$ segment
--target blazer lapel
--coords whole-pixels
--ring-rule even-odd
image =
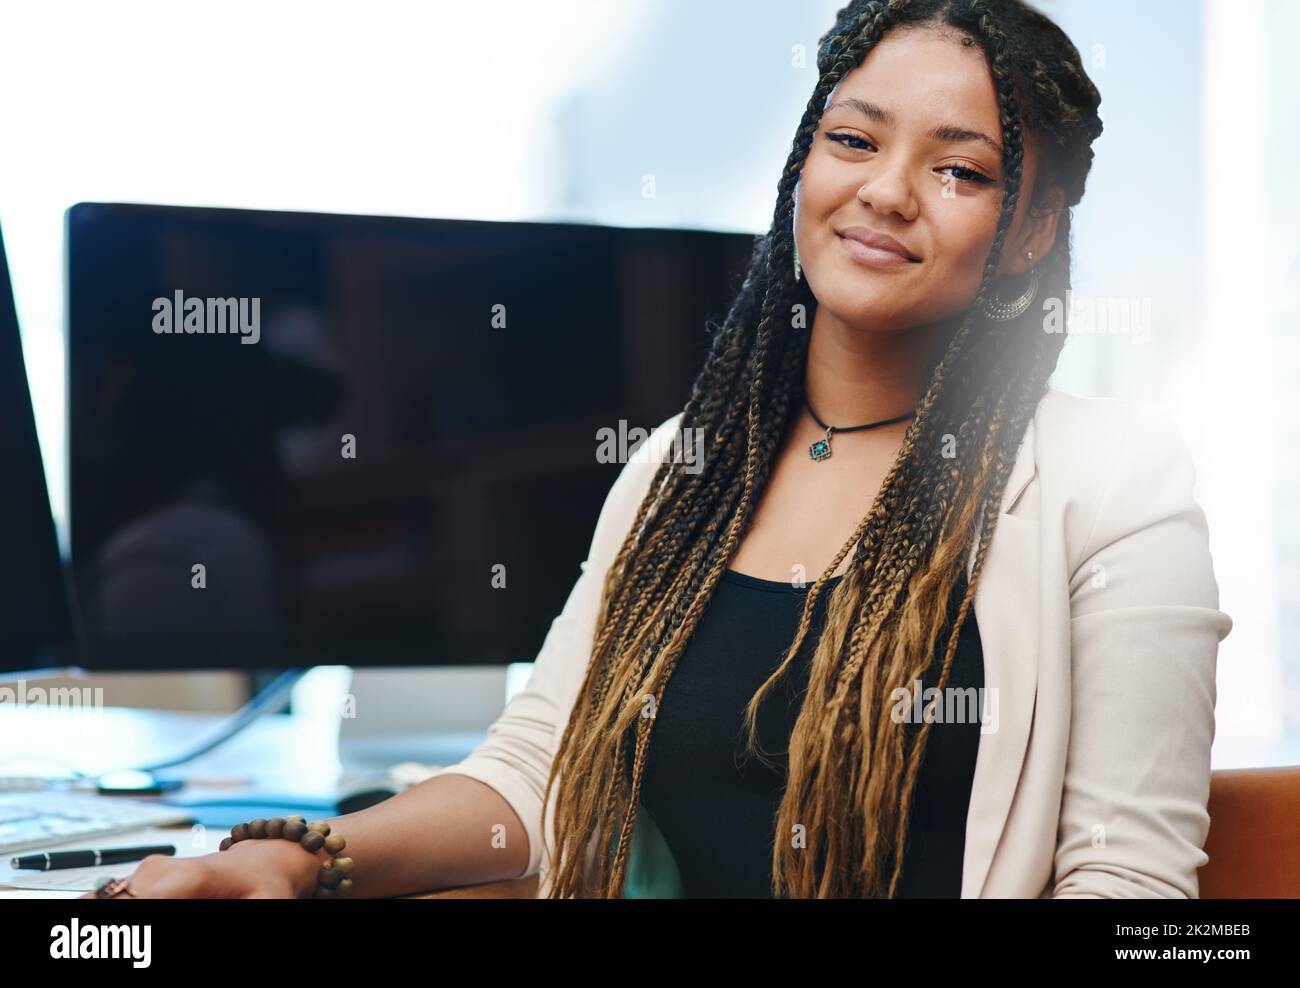
[[[1007,514],[1034,475],[1035,425],[1031,418],[1006,486],[1000,516],[990,543],[973,605],[983,650],[985,695],[984,715],[969,806],[963,866],[962,898],[980,898],[1010,810],[1026,752],[1037,687],[1039,620],[1039,521]],[[972,571],[975,554],[972,550],[967,572]]]

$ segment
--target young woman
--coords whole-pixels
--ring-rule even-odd
[[[540,894],[553,897],[670,894],[721,896],[1195,897],[1206,833],[1217,646],[1232,625],[1219,600],[1188,454],[1175,424],[1145,404],[1073,398],[1047,386],[1065,337],[1055,316],[1070,284],[1070,209],[1081,199],[1101,126],[1098,93],[1064,32],[1020,0],[854,0],[819,44],[817,81],[778,185],[775,216],[685,406],[651,437],[703,436],[702,470],[670,457],[628,463],[611,489],[578,583],[544,643],[531,678],[470,757],[381,805],[326,822],[346,843],[352,895],[391,895],[541,873]],[[117,893],[141,896],[310,896],[322,862],[289,840],[243,840],[197,859],[147,858]]]

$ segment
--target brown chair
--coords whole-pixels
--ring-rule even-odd
[[[1300,898],[1300,766],[1213,771],[1208,806],[1211,824],[1205,847],[1210,860],[1199,872],[1199,896],[1204,899],[1271,898]]]

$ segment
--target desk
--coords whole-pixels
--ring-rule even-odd
[[[133,764],[159,760],[196,742],[224,718],[211,714],[107,707],[55,712],[32,706],[0,705],[0,775],[62,774],[70,767],[93,774]],[[279,713],[263,717],[223,745],[177,770],[187,779],[186,795],[228,797],[269,792],[313,800],[331,800],[339,788],[361,783],[365,779],[345,770],[339,757],[337,725]],[[457,898],[536,897],[537,876],[523,879],[428,893],[416,898]],[[151,837],[176,844],[178,855],[210,853],[215,847],[194,846],[190,825],[150,830]],[[76,898],[81,892],[0,889],[0,898]],[[103,843],[130,844],[150,842],[142,832],[101,838]],[[471,744],[465,736],[455,736],[451,747]],[[436,734],[430,733],[430,749],[439,747]],[[74,847],[87,845],[84,837],[68,844]],[[320,816],[334,816],[334,809],[320,810]]]
[[[524,878],[464,887],[414,895],[407,898],[426,899],[459,898],[482,899],[536,898],[538,890],[538,875],[533,875]]]

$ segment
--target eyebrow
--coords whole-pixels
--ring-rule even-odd
[[[930,130],[926,136],[938,141],[950,143],[975,142],[984,143],[1001,157],[1003,153],[1002,145],[982,132],[953,125],[940,125]],[[855,110],[881,125],[893,127],[897,121],[892,113],[866,100],[850,97],[835,102],[826,108],[825,112],[840,107]]]

